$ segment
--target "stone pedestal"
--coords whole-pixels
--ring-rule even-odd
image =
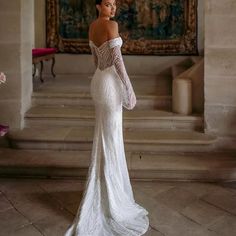
[[[173,102],[172,101],[173,108],[172,106],[173,111],[179,114],[190,115],[192,112],[192,83],[190,79],[186,78],[177,78],[173,80],[172,98]]]

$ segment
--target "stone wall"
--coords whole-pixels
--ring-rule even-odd
[[[205,46],[205,129],[207,133],[212,133],[218,136],[236,136],[236,29],[235,25],[236,21],[236,0],[206,0],[205,11],[205,39],[206,37]]]
[[[33,22],[32,18],[33,14],[33,1],[29,0],[12,0],[10,1],[0,0],[0,35],[1,33],[0,42],[0,70],[6,74],[7,78],[6,84],[0,86],[0,123],[9,124],[11,128],[22,128],[24,125],[24,113],[29,107],[31,102],[32,84],[32,58],[31,50],[34,39],[34,35]]]

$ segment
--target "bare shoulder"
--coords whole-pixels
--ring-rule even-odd
[[[118,32],[118,23],[116,21],[110,20],[108,21],[107,22],[107,26],[109,31],[116,31],[117,30]]]
[[[95,23],[96,20],[95,20],[91,22],[89,26],[89,39],[91,35],[91,33],[93,30]]]
[[[96,20],[95,20],[90,23],[89,28],[93,27],[94,24]]]
[[[119,35],[119,27],[117,22],[112,20],[111,20],[109,21],[108,22],[107,27],[108,35],[109,39],[112,38],[118,37]]]

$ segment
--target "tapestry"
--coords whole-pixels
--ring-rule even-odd
[[[197,46],[197,0],[117,0],[117,9],[116,16],[111,20],[116,20],[119,25],[119,33],[123,40],[122,54],[149,55],[195,55],[198,53]],[[47,0],[47,46],[57,48],[59,52],[66,53],[90,53],[90,49],[88,43],[88,29],[91,22],[96,19],[96,15],[95,0]]]

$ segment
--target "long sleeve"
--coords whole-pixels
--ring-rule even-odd
[[[98,63],[98,58],[94,47],[90,47],[91,49],[92,54],[94,63],[97,69]]]
[[[116,71],[120,78],[122,82],[123,87],[122,91],[123,99],[123,106],[129,110],[131,110],[135,107],[136,103],[136,97],[130,80],[125,67],[121,51],[121,49],[120,45],[115,45],[111,47],[112,63],[115,67]]]

